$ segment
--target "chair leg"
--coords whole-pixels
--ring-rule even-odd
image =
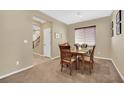
[[[94,60],[92,60],[92,61],[94,65]]]
[[[68,64],[65,66],[68,67]]]
[[[84,73],[85,67],[85,65],[83,61],[82,63],[81,61],[80,66],[82,66],[83,70],[83,74]]]
[[[93,70],[93,66],[94,64],[92,63],[91,65]]]
[[[78,64],[77,63],[79,62],[75,62],[75,69],[78,70],[77,66]]]
[[[61,73],[63,70],[63,64],[61,64]]]
[[[94,60],[90,61],[92,62],[91,65],[93,70],[94,63]]]
[[[60,59],[60,64],[62,64],[62,61]]]
[[[85,71],[86,67],[85,63],[83,63],[83,71]]]
[[[89,65],[90,75],[92,71],[92,64]]]
[[[72,75],[72,64],[70,64],[70,75]]]

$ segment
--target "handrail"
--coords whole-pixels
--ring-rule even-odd
[[[38,44],[40,41],[40,35],[36,40],[32,42],[33,44],[33,48],[34,48],[39,45]],[[35,45],[35,43],[36,43],[36,44]]]

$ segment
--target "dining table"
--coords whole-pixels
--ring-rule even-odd
[[[71,50],[70,48],[70,53],[74,56],[76,57],[76,63],[77,61],[76,66],[77,71],[79,68],[80,70],[80,62],[78,62],[78,58],[80,55],[83,59],[84,55],[88,54],[88,53],[91,48],[83,48],[79,49],[73,48]]]

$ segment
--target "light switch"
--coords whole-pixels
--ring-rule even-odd
[[[19,61],[16,61],[16,65],[19,65]]]
[[[24,40],[24,43],[27,44],[28,42],[28,40]]]

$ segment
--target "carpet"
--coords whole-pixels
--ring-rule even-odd
[[[123,83],[123,82],[117,71],[114,66],[110,60],[96,59],[95,58],[95,63],[94,68],[91,75],[90,73],[89,75],[88,69],[85,69],[85,71],[81,68],[78,70],[73,69],[72,74],[72,76],[69,75],[69,70],[68,68],[64,68],[62,73],[61,70],[60,60],[59,58],[54,60],[50,60],[50,59],[46,61],[46,58],[44,63],[43,61],[44,59],[40,57],[39,58],[35,56],[33,61],[38,61],[42,60],[40,64],[40,62],[32,68],[21,72],[5,78],[0,80],[1,83]],[[36,57],[37,59],[35,59]]]

